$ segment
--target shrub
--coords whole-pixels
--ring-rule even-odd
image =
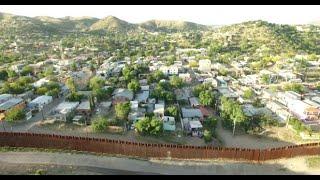
[[[24,119],[26,115],[25,114],[24,110],[16,108],[14,108],[10,110],[6,113],[6,119],[8,122],[12,122]]]
[[[211,129],[209,130],[214,130],[216,127],[217,123],[217,119],[216,118],[211,116],[212,117],[208,117],[204,122],[204,127]]]
[[[79,94],[75,92],[71,92],[66,98],[67,100],[73,102],[77,102],[81,101],[81,100],[84,96],[81,94]]]
[[[145,117],[147,118],[142,119],[135,123],[135,126],[138,133],[142,135],[160,135],[163,131],[163,122],[159,119],[155,117],[150,117],[152,118]]]
[[[130,112],[130,103],[128,102],[124,103],[120,103],[115,106],[115,109],[117,118],[119,118],[121,120],[127,120],[129,112]]]
[[[212,141],[212,135],[211,131],[207,130],[205,130],[204,133],[204,141],[207,143]]]
[[[107,119],[103,117],[100,117],[96,118],[94,121],[93,119],[92,126],[92,130],[95,132],[103,132],[107,129],[106,128],[109,124]]]
[[[292,128],[298,132],[296,133],[304,132],[302,131],[306,131],[310,133],[311,131],[311,129],[306,127],[301,121],[296,118],[292,118],[289,120],[289,124],[293,127]]]

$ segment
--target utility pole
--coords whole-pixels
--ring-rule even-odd
[[[45,106],[44,104],[42,108],[41,107],[42,120],[43,122],[45,119],[44,114],[43,110],[44,112]]]
[[[236,120],[234,119],[233,134],[234,137],[235,134],[235,130]]]

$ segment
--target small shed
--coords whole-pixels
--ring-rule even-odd
[[[190,97],[189,100],[189,102],[192,107],[196,107],[200,106],[199,99],[196,97]]]

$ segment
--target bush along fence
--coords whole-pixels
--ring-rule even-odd
[[[46,134],[25,133],[17,132],[0,132],[0,146],[40,148],[53,149],[72,150],[86,152],[103,153],[115,155],[121,155],[138,157],[143,158],[166,158],[189,159],[205,159],[226,158],[236,160],[262,161],[283,158],[288,158],[297,156],[314,155],[320,155],[320,143],[314,143],[282,147],[278,148],[262,149],[229,148],[223,147],[199,146],[165,144],[152,144],[105,139],[85,137],[69,136]]]

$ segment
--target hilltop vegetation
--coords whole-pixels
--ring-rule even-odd
[[[9,47],[11,43],[15,43],[18,39],[27,43],[18,45],[21,49],[27,48],[28,52],[18,55],[30,59],[39,59],[39,57],[34,57],[34,54],[42,54],[41,58],[47,57],[44,52],[49,51],[51,55],[53,50],[38,42],[52,43],[57,46],[60,45],[67,48],[94,47],[99,50],[115,51],[117,59],[127,56],[157,56],[163,51],[175,52],[177,48],[198,48],[203,47],[208,50],[208,55],[202,57],[198,56],[195,58],[208,58],[212,60],[228,64],[235,58],[239,60],[249,57],[249,62],[254,62],[251,67],[257,70],[267,66],[270,63],[275,63],[280,60],[293,57],[296,54],[320,54],[320,26],[306,25],[302,27],[307,30],[301,30],[293,25],[282,25],[270,23],[263,21],[252,21],[226,26],[222,26],[214,28],[207,26],[189,22],[181,21],[150,20],[139,24],[133,24],[112,16],[101,19],[86,17],[77,18],[67,17],[63,18],[41,17],[37,17],[33,18],[2,13],[0,16],[0,40],[1,42],[0,51]],[[6,62],[11,62],[16,61],[10,57],[18,57],[15,53],[5,53],[0,56],[1,61]],[[135,46],[139,46],[139,48],[132,48]],[[60,56],[57,52],[56,55]]]
[[[155,31],[174,32],[184,31],[203,30],[209,30],[209,27],[202,25],[190,22],[182,21],[174,21],[156,20],[151,20],[140,24],[141,27],[150,31]]]

